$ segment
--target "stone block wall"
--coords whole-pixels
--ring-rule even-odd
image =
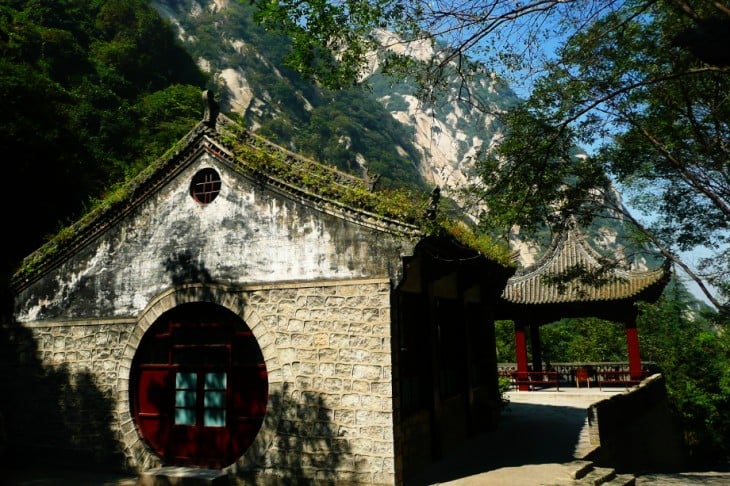
[[[680,471],[684,465],[683,449],[680,430],[670,412],[664,379],[662,375],[656,374],[646,379],[637,387],[625,393],[613,396],[592,405],[589,409],[589,433],[592,445],[600,445],[595,461],[599,465],[615,468],[620,471],[632,472],[645,471],[665,472]]]
[[[72,466],[76,464],[84,464],[91,468],[122,470],[128,469],[119,440],[119,424],[113,420],[120,359],[133,327],[133,321],[119,322],[98,320],[88,321],[33,323],[22,326],[16,324],[5,326],[4,358],[1,366],[3,396],[0,400],[0,407],[5,415],[9,449],[13,462],[20,464]]]
[[[133,355],[145,332],[160,314],[181,303],[205,300],[217,302],[238,313],[252,330],[262,350],[269,377],[269,402],[265,421],[253,445],[230,470],[242,484],[280,483],[285,479],[319,480],[368,484],[395,484],[391,343],[390,284],[387,279],[279,285],[267,285],[235,289],[194,287],[172,290],[156,299],[135,319],[27,323],[17,328],[15,375],[19,377],[11,386],[17,402],[5,404],[5,418],[16,422],[7,426],[11,444],[38,460],[38,456],[70,465],[75,461],[87,467],[110,467],[144,470],[160,465],[137,434],[129,407],[129,378]]]
[[[258,338],[261,331],[272,336],[270,345],[262,349],[267,363],[277,361],[280,368],[269,371],[278,410],[269,410],[267,415],[279,418],[270,445],[263,457],[240,463],[240,477],[245,478],[253,471],[260,482],[267,480],[280,484],[283,478],[299,477],[327,481],[373,484],[395,484],[394,458],[390,296],[390,283],[381,280],[351,284],[312,286],[254,291],[247,295],[245,319]]]

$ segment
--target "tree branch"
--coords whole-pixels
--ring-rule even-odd
[[[720,313],[727,315],[730,314],[730,306],[727,306],[718,301],[705,285],[703,279],[694,272],[685,262],[666,247],[662,243],[649,229],[644,226],[629,213],[626,209],[622,209],[624,216],[649,240],[656,246],[660,253],[677,265],[696,283],[701,291]]]

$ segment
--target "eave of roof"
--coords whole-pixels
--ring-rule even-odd
[[[575,224],[569,224],[566,229],[557,236],[544,256],[534,265],[510,278],[502,294],[502,299],[512,304],[538,305],[545,304],[566,304],[576,302],[619,301],[633,298],[637,299],[648,290],[666,284],[668,271],[665,265],[653,270],[641,271],[615,267],[605,271],[600,254],[588,244],[582,233]],[[592,284],[581,280],[580,276],[571,281],[557,282],[555,277],[569,274],[582,274],[587,277],[599,275],[599,281]]]

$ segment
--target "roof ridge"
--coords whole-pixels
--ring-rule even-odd
[[[313,159],[294,152],[288,149],[254,133],[225,115],[221,114],[218,118],[223,122],[219,124],[221,130],[217,133],[218,137],[228,135],[242,141],[248,145],[257,148],[266,150],[270,153],[278,152],[285,155],[289,161],[298,165],[303,169],[307,167],[314,167],[320,170],[335,174],[336,181],[343,185],[351,186],[372,191],[374,185],[378,178],[377,176],[372,179],[367,179],[345,172],[334,166],[322,163]]]
[[[362,194],[373,192],[367,181],[329,166],[293,153],[254,134],[230,118],[219,115],[221,123],[213,126],[206,120],[199,122],[170,149],[134,177],[120,185],[119,189],[97,206],[64,228],[39,248],[24,258],[20,267],[11,278],[11,287],[17,291],[41,277],[43,273],[61,264],[64,258],[89,244],[107,228],[127,215],[153,192],[172,178],[186,166],[186,162],[202,151],[208,151],[230,164],[231,169],[240,173],[245,169],[256,172],[253,165],[247,167],[238,160],[230,143],[240,137],[239,142],[252,150],[263,151],[270,156],[276,153],[284,155],[284,161],[302,173],[316,169],[333,177],[336,183]],[[419,232],[419,227],[403,219],[374,212],[347,201],[340,201],[303,186],[298,186],[273,174],[261,172],[261,176],[265,177],[273,183],[272,187],[294,194],[303,199],[317,200],[323,210],[344,217],[344,213],[361,216],[349,217],[363,225],[377,226],[386,231],[405,233]]]
[[[554,238],[545,254],[533,265],[517,272],[513,277],[509,279],[502,295],[507,301],[523,303],[546,303],[593,300],[611,300],[632,297],[662,280],[666,273],[666,265],[648,271],[627,269],[618,266],[618,262],[602,255],[590,245],[574,219],[572,217]]]

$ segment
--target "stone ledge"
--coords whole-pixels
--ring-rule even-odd
[[[229,484],[227,473],[219,470],[203,469],[183,467],[164,467],[151,470],[141,473],[136,486],[221,486]]]

